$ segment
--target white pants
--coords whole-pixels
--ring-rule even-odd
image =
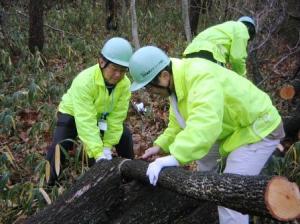
[[[242,146],[231,152],[227,158],[226,164],[225,168],[224,173],[230,173],[244,175],[258,175],[264,166],[267,161],[274,151],[280,140],[263,139],[259,142],[252,144]],[[249,216],[240,213],[230,209],[220,206],[218,206],[219,220],[219,224],[249,224]],[[217,161],[220,157],[218,153],[218,146],[219,145],[215,144],[207,155],[197,162],[197,170],[201,171],[205,171],[214,170],[217,165]]]

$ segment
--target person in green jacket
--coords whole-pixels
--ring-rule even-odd
[[[108,160],[112,159],[112,147],[115,146],[118,155],[126,158],[133,159],[134,155],[133,150],[132,136],[129,130],[123,123],[127,115],[128,108],[131,95],[130,89],[130,81],[126,76],[128,69],[128,63],[133,51],[129,41],[119,37],[115,37],[108,40],[104,45],[101,51],[98,59],[98,63],[86,69],[77,75],[73,81],[71,86],[63,96],[58,108],[57,118],[57,122],[52,143],[49,147],[47,153],[46,158],[51,164],[50,184],[57,180],[57,175],[55,171],[55,148],[58,143],[66,150],[71,150],[73,146],[72,140],[78,136],[85,146],[86,151],[89,158],[89,162],[93,163],[104,159]],[[61,160],[64,161],[64,154],[61,152]]]
[[[184,59],[170,58],[159,48],[152,46],[147,46],[135,51],[129,62],[129,70],[134,82],[131,86],[131,92],[146,86],[150,92],[166,97],[170,97],[170,110],[168,127],[154,142],[154,146],[146,150],[142,158],[147,160],[161,151],[167,155],[156,159],[149,164],[146,174],[149,178],[150,183],[155,186],[162,168],[166,167],[183,165],[194,161],[198,161],[198,171],[209,171],[213,170],[221,153],[222,157],[227,158],[224,173],[232,173],[244,175],[255,175],[259,174],[264,165],[274,151],[280,140],[284,135],[281,118],[277,110],[273,105],[268,95],[259,89],[247,79],[213,62],[200,58],[192,58]],[[248,223],[248,216],[223,207],[218,207],[220,223]],[[214,151],[217,144],[219,153]]]
[[[186,58],[191,58],[198,57],[207,59],[217,63],[225,65],[240,75],[245,76],[246,74],[246,67],[247,49],[248,41],[253,39],[255,35],[255,23],[252,18],[247,16],[243,16],[236,21],[228,21],[208,28],[198,34],[187,47],[182,54]]]

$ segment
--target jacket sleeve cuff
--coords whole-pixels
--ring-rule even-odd
[[[110,144],[104,143],[103,147],[106,148],[110,148],[110,150],[113,146]]]
[[[159,138],[154,142],[154,145],[156,145],[160,147],[162,151],[165,151],[163,152],[168,154],[169,152],[169,145],[166,141],[162,141],[164,140]]]
[[[92,151],[92,155],[91,156],[88,154],[90,158],[95,158],[96,159],[103,155],[103,147],[102,149],[94,150]]]

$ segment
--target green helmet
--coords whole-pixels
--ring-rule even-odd
[[[129,68],[130,74],[133,78],[133,82],[130,88],[131,91],[135,91],[145,86],[155,78],[159,73],[163,69],[170,64],[170,60],[168,56],[160,49],[156,47],[152,46],[145,46],[136,51],[132,56],[129,62]]]
[[[114,37],[114,38],[109,39],[104,45],[101,51],[101,54],[108,60],[118,65],[125,66],[123,67],[128,67],[129,63],[129,60],[133,53],[132,47],[128,41],[122,38],[118,37]]]

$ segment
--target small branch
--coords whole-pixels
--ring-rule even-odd
[[[267,26],[267,37],[257,46],[253,47],[249,50],[250,54],[254,51],[256,51],[260,49],[270,40],[272,35],[279,27],[283,22],[286,16],[286,12],[285,7],[284,5],[281,5],[282,13],[280,13],[276,20],[271,26],[266,25],[264,26]],[[257,26],[257,30],[259,31],[259,25],[262,25],[260,21],[262,17],[263,18],[267,18],[271,15],[275,13],[278,9],[274,8],[275,1],[269,1],[261,11],[257,13],[255,17],[257,22]]]
[[[299,52],[300,52],[300,46],[299,48],[300,40],[300,34],[298,40],[296,44],[293,48],[289,49],[290,52],[282,57],[273,67],[273,71],[277,74],[284,75],[280,72],[279,72],[277,68],[279,64],[280,64],[290,56]]]

